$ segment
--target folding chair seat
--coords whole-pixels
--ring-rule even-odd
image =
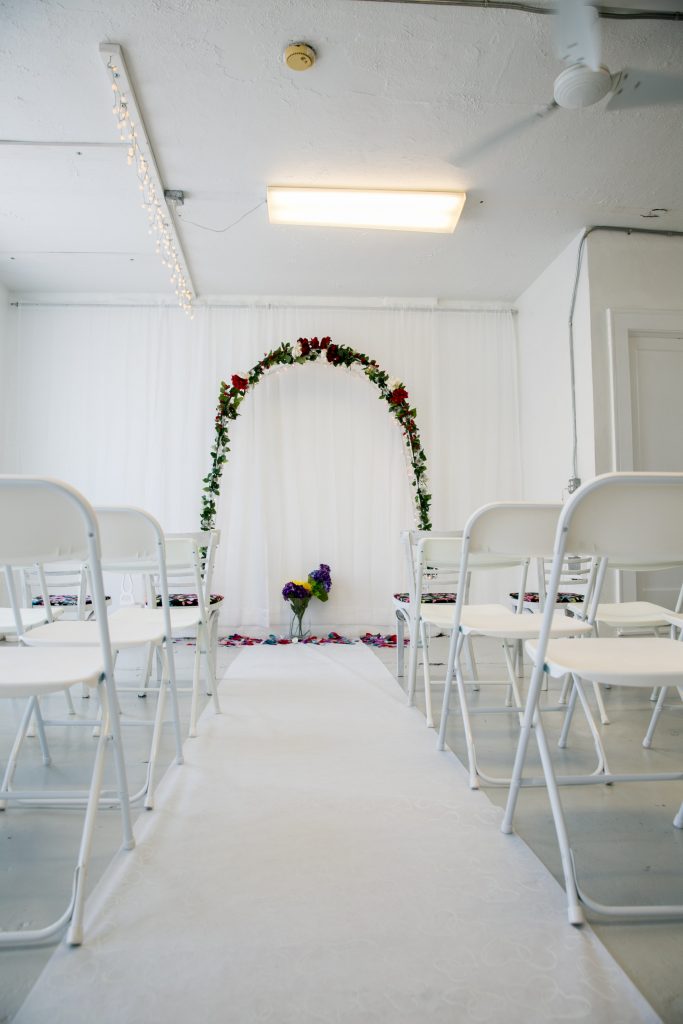
[[[543,720],[546,712],[538,700],[544,671],[557,678],[570,672],[580,697],[584,680],[605,682],[614,687],[639,687],[683,685],[683,644],[669,637],[593,637],[582,639],[552,639],[552,605],[566,549],[589,551],[606,565],[627,563],[632,567],[672,564],[683,560],[683,474],[617,473],[604,475],[582,486],[571,497],[559,517],[548,600],[539,637],[526,648],[534,664],[502,827],[503,832],[511,832],[520,791],[528,782],[523,773],[532,731],[539,750],[561,857],[566,890],[569,922],[577,925],[584,921],[583,905],[599,915],[641,918],[670,918],[683,916],[683,905],[606,905],[589,896],[578,884],[576,865],[557,779],[550,755]],[[588,776],[575,778],[575,784],[612,783],[632,781],[657,782],[683,779],[683,772],[648,773],[647,762],[628,773],[618,774],[607,771],[599,778]],[[683,828],[683,804],[673,821],[676,828]],[[604,575],[603,570],[593,598],[597,604]]]
[[[81,558],[88,561],[92,575],[98,639],[92,647],[48,649],[0,645],[0,697],[26,700],[20,728],[11,751],[0,789],[0,807],[4,809],[13,802],[32,802],[47,799],[45,791],[13,791],[8,785],[22,740],[41,697],[68,690],[73,684],[84,682],[98,691],[103,709],[102,727],[96,748],[71,896],[62,915],[45,927],[0,932],[0,947],[32,945],[45,942],[67,929],[66,941],[73,946],[83,941],[82,920],[86,881],[97,810],[101,801],[105,759],[108,748],[112,747],[117,783],[114,798],[121,812],[124,848],[134,848],[124,757],[113,675],[113,665],[102,579],[98,525],[93,509],[77,491],[61,482],[36,478],[4,476],[0,478],[0,558],[14,614],[17,635],[25,635],[13,572],[13,568],[35,561]],[[69,791],[50,793],[51,798],[61,803],[82,797]],[[50,763],[45,737],[41,733],[44,761]]]
[[[145,808],[153,808],[155,779],[167,689],[170,695],[177,764],[183,763],[182,746],[165,561],[164,537],[158,522],[146,512],[132,508],[96,509],[102,548],[101,562],[105,571],[123,574],[139,573],[144,576],[154,573],[160,580],[163,606],[159,613],[136,607],[121,608],[107,617],[110,640],[113,652],[148,646],[158,651],[162,660],[162,676],[153,728],[146,778],[143,787],[130,798],[134,802],[144,797]],[[99,621],[63,620],[43,625],[24,633],[21,638],[24,644],[33,648],[92,647],[98,643]]]
[[[478,789],[480,779],[492,785],[507,784],[508,780],[485,773],[478,765],[471,716],[510,712],[521,715],[523,704],[517,681],[511,645],[537,637],[542,624],[541,615],[523,615],[520,605],[514,613],[502,604],[468,605],[463,590],[452,613],[438,606],[423,610],[423,620],[451,633],[438,744],[439,749],[444,750],[453,679],[455,675],[467,750],[470,788]],[[560,506],[516,503],[501,503],[482,507],[472,515],[464,531],[460,571],[461,579],[472,572],[517,567],[521,572],[520,593],[524,593],[529,562],[546,556],[552,549]],[[460,660],[464,643],[474,637],[488,637],[502,641],[508,679],[502,681],[509,689],[505,707],[469,707]],[[592,625],[557,612],[552,606],[551,630],[554,636],[586,635],[593,633]],[[584,710],[589,720],[598,759],[596,772],[603,770],[603,755],[598,733],[589,708],[586,704]],[[501,680],[480,680],[479,685],[501,685]],[[557,710],[566,711],[558,703]]]
[[[25,631],[44,624],[48,621],[48,617],[42,607],[38,608],[20,607],[21,629]],[[0,607],[0,637],[9,637],[13,639],[17,637],[17,626],[13,609],[8,607]],[[61,609],[52,609],[52,617],[57,618],[61,613]]]

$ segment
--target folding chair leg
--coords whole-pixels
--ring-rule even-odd
[[[397,637],[396,660],[396,670],[397,678],[402,678],[404,674],[404,649],[405,627],[405,621],[401,615],[397,615]]]
[[[470,636],[467,636],[464,642],[465,650],[471,677],[475,684],[472,688],[474,692],[479,690],[478,679],[478,670],[474,654],[472,639]]]
[[[212,698],[215,714],[221,714],[221,709],[218,692],[218,687],[209,642],[208,633],[202,628],[201,632],[206,642],[205,651],[204,650],[207,666],[207,676],[209,688]]]
[[[2,799],[3,795],[9,793],[16,769],[19,754],[25,738],[33,711],[33,706],[37,698],[33,697],[28,700],[17,731],[7,762],[4,775],[0,787],[0,811],[5,810],[6,806],[6,801]]]
[[[465,736],[468,760],[469,785],[471,789],[479,789],[479,782],[476,761],[476,755],[472,730],[462,673],[460,669],[459,660],[456,660],[455,671],[457,688],[460,702],[460,706]]]
[[[673,821],[674,826],[679,829],[683,829],[683,802],[676,816]]]
[[[586,720],[593,738],[595,750],[598,757],[598,767],[595,774],[603,773],[608,774],[609,768],[606,755],[599,732],[591,711],[590,706],[586,697],[582,682],[579,677],[574,677],[575,689],[582,706]]]
[[[534,721],[534,730],[543,768],[560,851],[567,901],[568,922],[573,925],[582,925],[585,921],[585,916],[581,907],[578,893],[570,844],[558,787],[555,777],[548,745],[540,713],[537,709]]]
[[[445,740],[454,669],[458,658],[463,641],[463,635],[452,631],[450,640],[444,693],[439,733],[437,745],[437,749],[442,751],[445,747]]]
[[[568,702],[560,737],[558,741],[558,747],[561,749],[566,749],[568,736],[575,709],[578,694],[575,686],[572,686],[570,697]]]
[[[69,716],[75,716],[76,713],[70,689],[64,690],[66,705],[67,703],[67,712]]]
[[[180,716],[176,681],[175,666],[172,647],[172,638],[168,638],[165,642],[163,652],[166,666],[164,666],[164,660],[161,661],[162,668],[167,667],[173,717],[173,725],[175,738],[176,752],[176,764],[181,765],[184,761],[182,743]]]
[[[43,763],[46,767],[51,764],[51,756],[49,750],[40,704],[37,698],[33,698],[34,705],[33,710],[33,720],[41,749]]]
[[[507,641],[504,641],[502,646],[505,654],[505,658],[510,684],[508,692],[511,699],[509,703],[506,697],[506,706],[511,706],[513,699],[516,707],[522,707],[521,695],[518,687],[514,664]],[[522,713],[520,712],[519,716],[520,726],[522,721]]]
[[[116,692],[113,685],[99,684],[97,690],[101,710],[104,712],[104,720],[107,727],[105,731],[111,735],[117,783],[118,795],[122,818],[123,844],[124,849],[131,850],[135,847],[135,840],[133,836],[130,807],[130,801],[126,773],[124,751],[122,738],[120,717],[116,700]],[[108,713],[111,707],[113,712]]]
[[[663,708],[664,703],[668,689],[669,688],[663,685],[660,689],[658,698],[649,723],[646,735],[642,742],[643,748],[650,748],[656,727]]]
[[[602,725],[609,725],[610,721],[606,711],[602,695],[600,683],[594,682],[593,687],[594,694]]]
[[[423,654],[423,668],[425,691],[426,717],[426,724],[429,729],[434,727],[432,708],[431,689],[431,681],[429,663],[429,645],[428,632],[425,622],[420,622],[420,631]]]
[[[409,670],[408,681],[408,707],[414,706],[414,702],[416,683],[418,653],[419,637],[419,627],[416,620],[412,620],[410,626]]]
[[[563,679],[563,685],[558,700],[558,704],[563,705],[567,703],[572,681],[570,674],[566,674]]]
[[[153,644],[149,644],[147,647],[147,653],[144,670],[143,671],[143,684],[137,695],[140,698],[146,698],[151,678],[154,652]]]
[[[165,676],[161,682],[159,690],[152,737],[145,790],[144,807],[150,811],[154,806],[154,793],[156,762],[157,762],[164,715],[167,680]]]
[[[66,937],[67,944],[71,946],[80,946],[83,940],[83,924],[82,926],[86,884],[96,815],[98,810],[104,770],[104,758],[108,737],[108,728],[103,727],[98,742],[80,846],[74,878],[73,909]]]
[[[530,738],[534,715],[537,704],[542,683],[543,671],[543,666],[537,663],[532,674],[527,700],[515,757],[506,807],[501,825],[501,831],[506,834],[511,833],[514,815],[521,785],[521,780]]]
[[[189,737],[194,738],[197,736],[197,725],[200,683],[200,655],[198,644],[195,650],[195,656],[193,666],[193,676],[191,702],[190,710]]]

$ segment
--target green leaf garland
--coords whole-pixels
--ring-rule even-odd
[[[211,452],[211,466],[208,474],[203,479],[201,530],[209,530],[214,527],[222,472],[229,453],[229,423],[239,415],[239,408],[246,394],[272,367],[314,362],[323,358],[333,366],[360,367],[365,375],[378,389],[380,399],[386,402],[401,429],[407,449],[411,469],[417,525],[422,530],[431,530],[430,511],[432,496],[427,490],[427,459],[421,443],[416,421],[416,409],[410,406],[407,391],[400,380],[390,381],[388,373],[380,368],[377,362],[347,346],[334,344],[330,338],[301,338],[293,345],[287,341],[266,354],[244,377],[234,374],[231,378],[231,383],[221,382],[215,422],[215,437]]]

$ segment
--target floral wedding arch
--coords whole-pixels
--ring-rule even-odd
[[[409,476],[414,492],[416,523],[421,530],[432,529],[429,515],[431,496],[427,490],[427,459],[422,447],[416,421],[416,409],[410,407],[407,391],[402,381],[389,379],[388,373],[381,369],[377,362],[347,346],[334,344],[329,337],[320,339],[299,338],[294,346],[287,341],[265,355],[244,377],[233,373],[230,386],[225,381],[221,382],[215,425],[215,439],[211,451],[211,469],[203,481],[201,528],[205,531],[214,527],[222,473],[229,451],[229,423],[239,415],[239,408],[247,392],[275,367],[308,363],[323,359],[332,366],[342,366],[363,375],[377,387],[380,399],[387,403],[402,432],[405,444]]]

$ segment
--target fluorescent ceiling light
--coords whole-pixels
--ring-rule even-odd
[[[270,223],[365,228],[448,233],[453,231],[459,219],[466,197],[463,192],[328,188],[269,186],[266,192]]]

